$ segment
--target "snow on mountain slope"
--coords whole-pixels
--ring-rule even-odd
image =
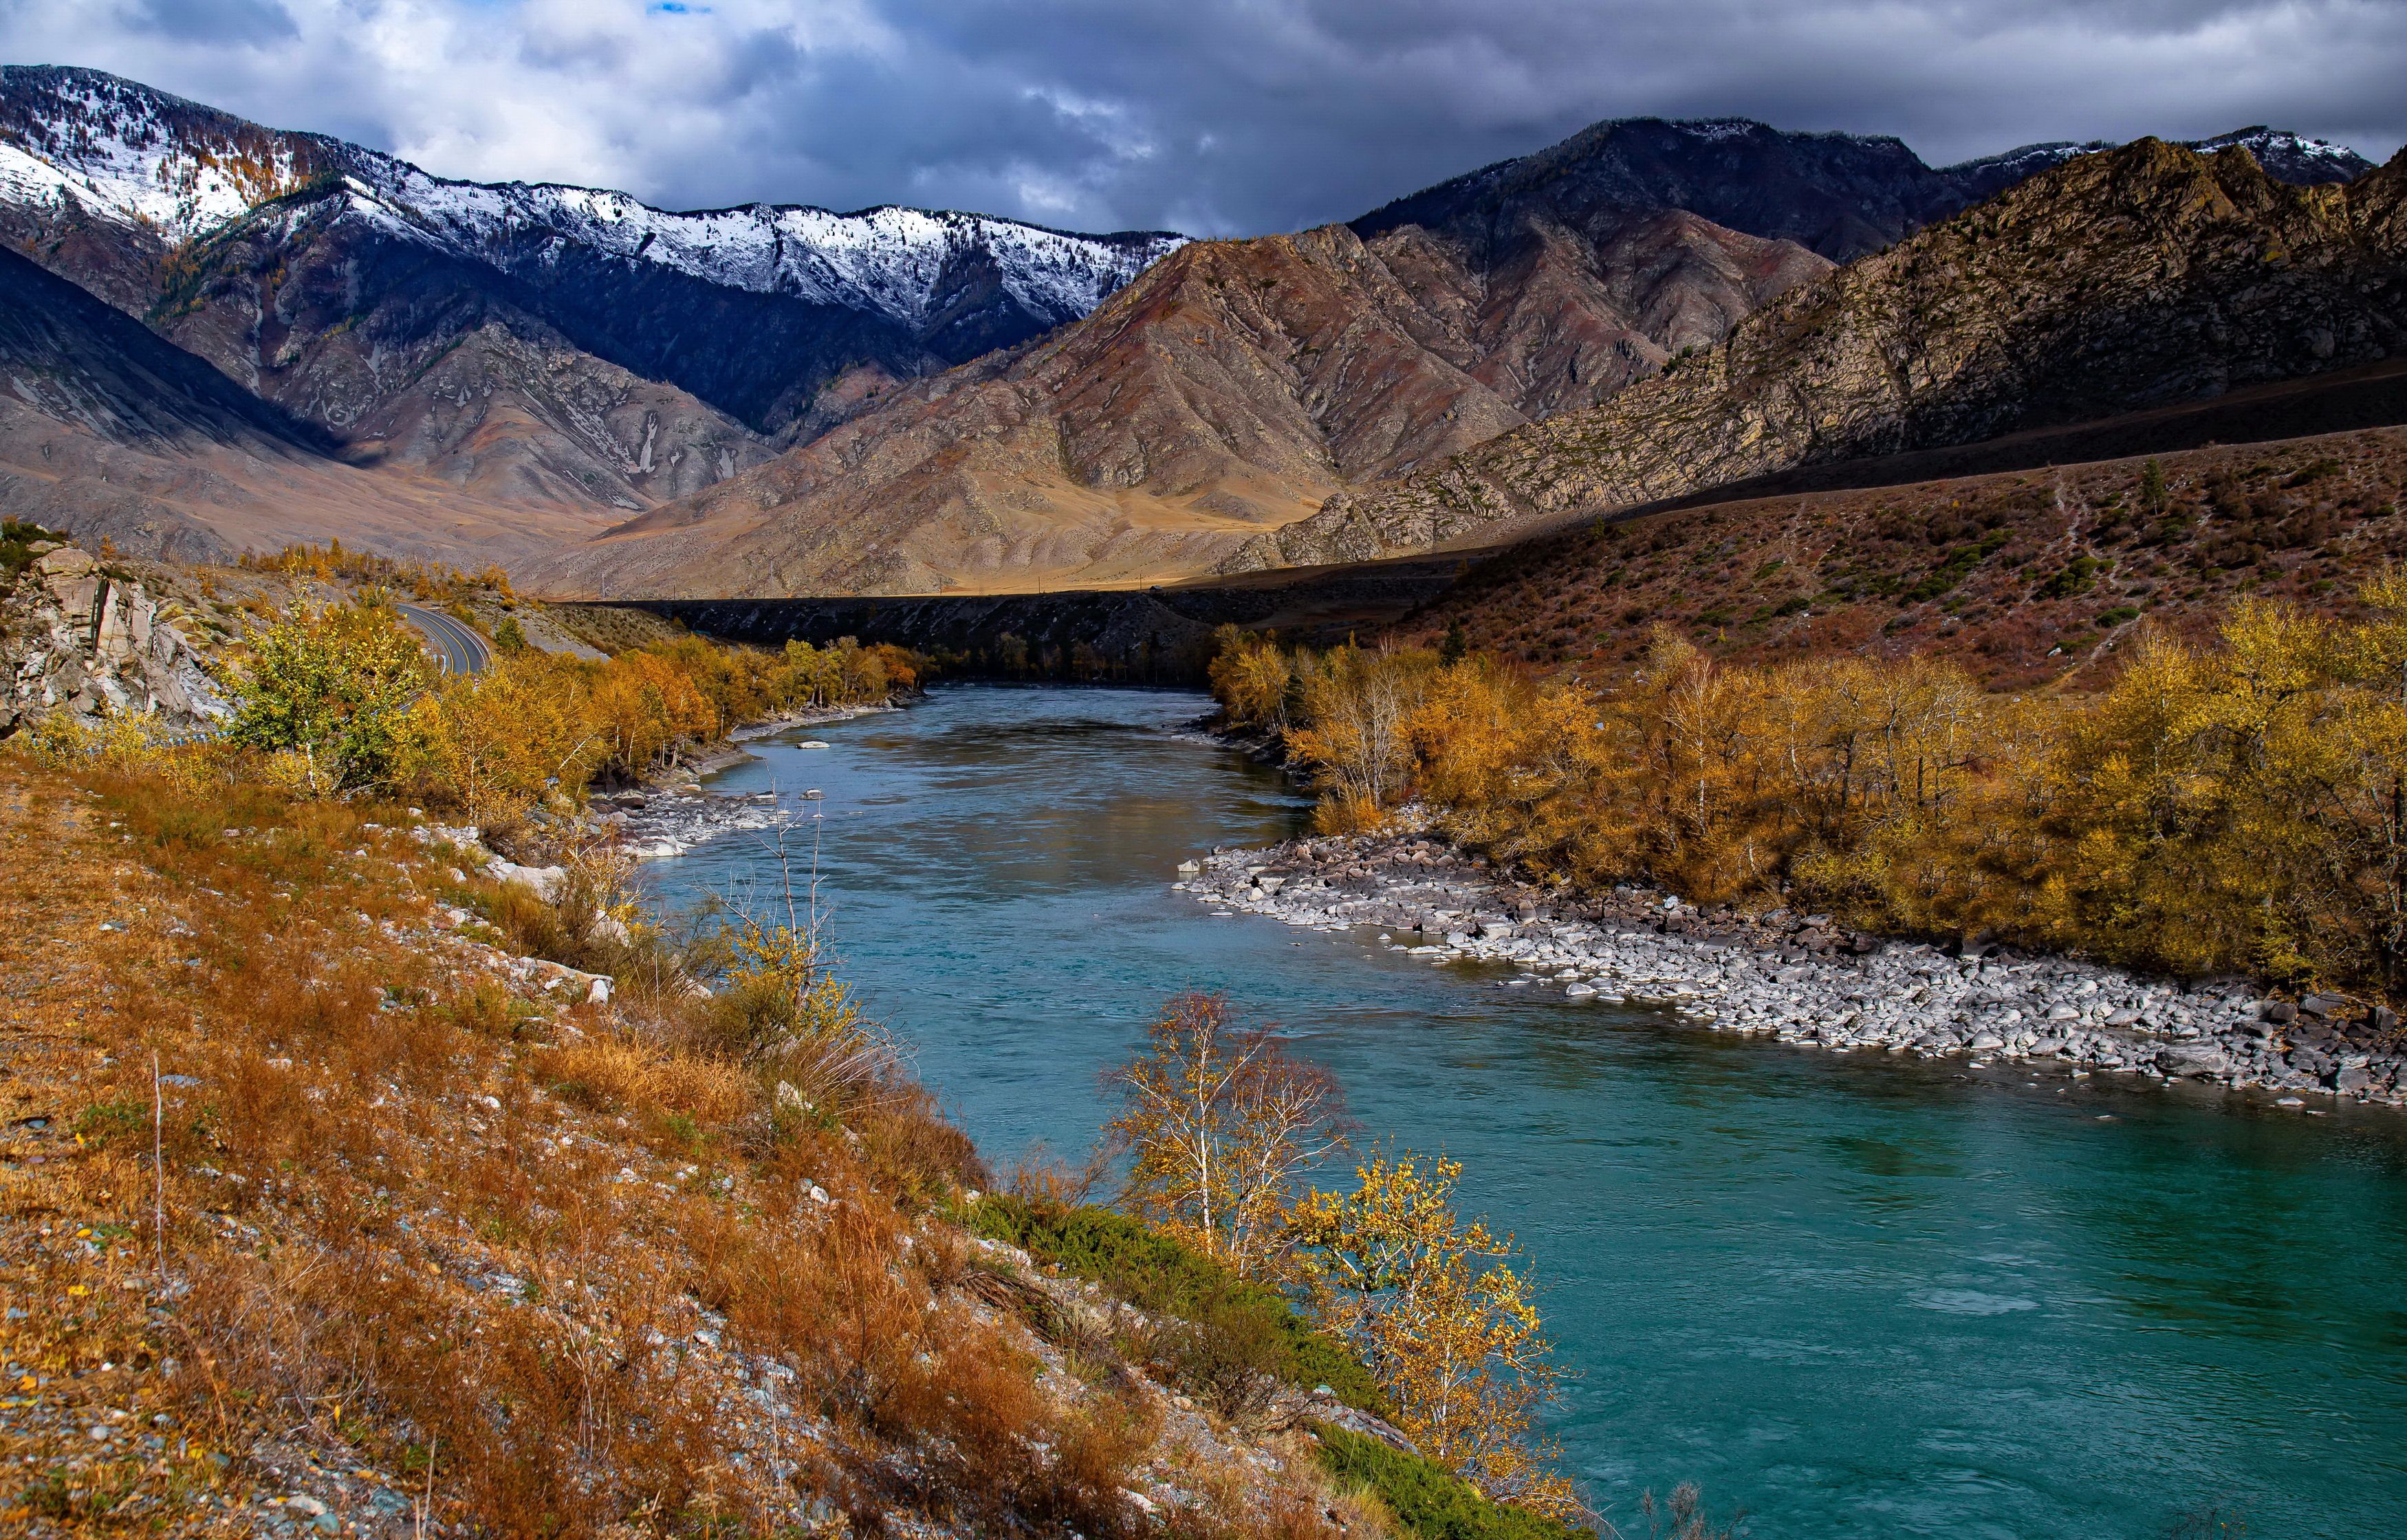
[[[2373,168],[2373,162],[2346,147],[2287,131],[2258,125],[2200,140],[2183,142],[2185,148],[2208,155],[2234,147],[2247,148],[2268,174],[2279,180],[2298,185],[2349,181]],[[2086,143],[2052,142],[2030,145],[1943,168],[1942,175],[1971,180],[1985,195],[2076,157],[2119,148],[2113,141],[2097,140]]]
[[[810,206],[762,205],[677,214],[655,209],[620,192],[553,185],[489,185],[445,180],[380,153],[355,150],[354,186],[454,254],[487,257],[518,237],[549,235],[633,261],[649,261],[723,286],[878,313],[909,325],[927,318],[947,264],[981,247],[994,259],[1006,292],[1026,309],[1058,322],[1083,316],[1157,257],[1184,243],[1175,235],[1082,236],[982,216],[886,206],[844,216]]]
[[[2189,143],[2188,148],[2209,154],[2235,146],[2247,148],[2264,170],[2278,179],[2300,185],[2350,181],[2374,168],[2374,163],[2352,149],[2331,142],[2259,125]]]
[[[302,135],[280,135],[96,72],[12,67],[0,72],[5,114],[0,120],[0,195],[29,204],[68,199],[123,221],[146,224],[170,239],[181,239],[239,215],[263,200],[290,191],[305,178],[311,149]]]
[[[650,263],[720,286],[873,313],[908,327],[925,321],[942,301],[944,274],[965,257],[987,256],[1010,299],[1049,325],[1079,317],[1184,238],[1160,232],[1086,236],[982,216],[884,206],[847,215],[809,206],[764,205],[681,214],[651,207],[621,192],[552,185],[491,185],[442,179],[393,156],[319,135],[275,131],[95,70],[12,65],[0,72],[0,198],[30,205],[76,205],[119,222],[145,226],[171,243],[200,237],[267,200],[341,176],[352,195],[415,238],[451,254],[498,264],[530,237],[573,244],[634,263]]]

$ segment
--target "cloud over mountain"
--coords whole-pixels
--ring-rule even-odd
[[[1480,162],[1525,152],[1603,116],[1741,113],[1787,126],[1899,133],[1934,163],[2056,137],[2198,136],[2267,120],[2343,141],[2379,160],[2407,138],[2394,66],[2407,52],[2407,9],[2369,0],[2022,0],[1974,8],[1935,0],[0,0],[0,51],[12,61],[96,64],[275,124],[320,130],[389,149],[447,176],[560,179],[625,189],[659,205],[698,207],[768,199],[849,208],[888,202],[976,209],[1066,226],[1257,233],[1340,219]]]

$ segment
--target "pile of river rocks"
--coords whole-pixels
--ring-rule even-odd
[[[778,797],[774,791],[733,796],[707,794],[694,782],[674,776],[663,784],[595,798],[589,817],[598,827],[615,831],[629,855],[640,861],[681,855],[698,845],[733,832],[766,830],[793,820],[778,807]]]
[[[2101,1070],[2280,1091],[2280,1105],[2307,1108],[2309,1097],[2343,1096],[2397,1105],[2407,1103],[2407,1047],[2393,1013],[2325,995],[2294,1001],[2262,997],[2243,980],[2179,983],[2056,956],[2016,954],[1974,937],[1948,949],[1850,932],[1816,914],[1703,912],[1674,897],[1631,886],[1580,899],[1517,883],[1432,837],[1303,840],[1262,851],[1222,851],[1181,866],[1178,886],[1205,900],[1297,925],[1336,929],[1378,925],[1389,944],[1436,962],[1478,960],[1516,966],[1510,985],[1559,989],[1574,1000],[1658,1002],[1716,1028],[1833,1049],[2063,1062],[2079,1074]]]
[[[715,793],[704,786],[704,777],[751,757],[741,742],[896,709],[878,705],[804,708],[739,730],[719,750],[694,762],[677,765],[643,786],[595,797],[588,816],[594,827],[613,831],[634,859],[648,860],[681,855],[701,844],[727,834],[806,825],[808,814],[789,804],[816,803],[822,798],[819,789],[805,787],[784,792]],[[826,749],[826,742],[802,740],[791,746],[803,749]]]

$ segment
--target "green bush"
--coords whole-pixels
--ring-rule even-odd
[[[363,602],[289,613],[254,637],[237,688],[237,710],[227,732],[231,741],[268,751],[299,751],[306,756],[311,792],[345,792],[385,781],[400,753],[405,717],[434,678],[416,635],[405,628],[387,604]]]
[[[1243,1378],[1245,1367],[1258,1365],[1282,1379],[1308,1388],[1325,1384],[1342,1403],[1385,1419],[1393,1411],[1364,1367],[1336,1341],[1308,1326],[1281,1294],[1238,1277],[1224,1266],[1126,1216],[1104,1209],[989,1194],[974,1206],[969,1222],[980,1235],[1025,1249],[1034,1257],[1075,1276],[1103,1284],[1142,1310],[1174,1316],[1201,1329],[1191,1334],[1175,1334],[1163,1351],[1169,1366],[1192,1387],[1210,1394]]]
[[[88,1106],[78,1114],[72,1130],[90,1143],[105,1146],[117,1140],[132,1141],[150,1133],[152,1122],[151,1107],[132,1098],[121,1098],[116,1101]]]
[[[2073,558],[2039,586],[2034,596],[2043,600],[2075,596],[2089,591],[2095,585],[2097,573],[2104,564],[2096,558],[2085,556]]]
[[[1380,1499],[1409,1533],[1429,1540],[1593,1540],[1593,1532],[1489,1500],[1471,1485],[1430,1460],[1396,1449],[1369,1436],[1320,1424],[1314,1429],[1320,1440],[1319,1459],[1325,1469],[1339,1481],[1367,1489]]]
[[[47,530],[38,526],[12,519],[0,520],[0,580],[13,581],[33,560],[37,553],[33,548],[36,544],[62,542],[65,537]]]

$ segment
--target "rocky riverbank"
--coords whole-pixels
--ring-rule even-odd
[[[817,801],[821,794],[815,786],[734,794],[713,793],[702,784],[705,777],[751,757],[740,742],[780,732],[900,708],[881,705],[806,709],[751,726],[690,759],[671,765],[635,788],[594,794],[584,812],[563,815],[534,809],[534,838],[512,844],[527,864],[510,861],[485,847],[483,831],[475,826],[422,826],[418,838],[445,841],[491,877],[526,883],[547,901],[555,900],[567,868],[558,864],[577,842],[597,837],[612,841],[633,860],[647,861],[684,855],[700,844],[732,833],[768,830],[790,820],[792,803]]]
[[[765,830],[777,825],[781,802],[818,800],[819,789],[805,786],[739,795],[714,794],[702,784],[705,777],[750,757],[740,744],[802,728],[823,725],[900,708],[890,705],[806,708],[736,730],[724,744],[699,757],[676,766],[640,787],[594,797],[586,819],[597,828],[613,832],[636,860],[650,860],[683,855],[702,843],[733,832]]]
[[[1518,883],[1430,835],[1302,840],[1261,851],[1221,851],[1181,867],[1178,887],[1205,901],[1305,927],[1380,926],[1389,944],[1435,963],[1480,961],[1517,968],[1508,986],[1551,989],[1577,1001],[1659,1003],[1710,1027],[1818,1048],[2060,1063],[2076,1075],[2108,1072],[2274,1092],[2278,1105],[2312,1112],[2338,1098],[2407,1105],[2407,1045],[2391,1012],[2331,996],[2268,998],[2241,980],[2185,983],[1971,940],[1949,949],[1850,932],[1817,914],[1703,912],[1668,894],[1630,887],[1581,899]]]

